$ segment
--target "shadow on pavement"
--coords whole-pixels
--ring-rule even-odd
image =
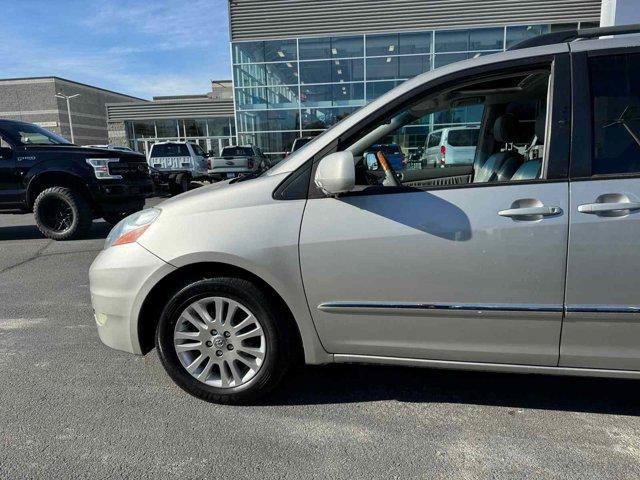
[[[9,240],[22,240],[45,239],[35,225],[22,225],[18,226],[8,226],[0,227],[0,241]],[[88,235],[79,240],[105,239],[112,227],[104,221],[94,221],[91,229]]]
[[[321,367],[304,367],[290,374],[285,380],[282,387],[268,396],[265,403],[271,405],[300,405],[368,402],[386,400],[395,400],[402,402],[473,404],[520,408],[630,415],[640,415],[640,405],[637,400],[640,389],[636,380],[630,380],[473,372],[395,367],[345,365],[332,365]]]

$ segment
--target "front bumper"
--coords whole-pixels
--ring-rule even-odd
[[[154,285],[175,268],[151,253],[137,243],[132,243],[109,248],[101,252],[94,261],[89,272],[91,298],[99,337],[104,344],[112,348],[136,354],[142,354],[138,332],[138,317],[144,300]]]
[[[93,197],[101,212],[124,212],[132,210],[140,210],[144,205],[145,199],[153,195],[155,190],[152,180],[148,179],[132,181],[107,181],[98,184],[93,192]]]

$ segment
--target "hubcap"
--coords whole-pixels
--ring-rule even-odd
[[[247,383],[253,379],[263,365],[266,352],[266,340],[261,324],[245,305],[225,297],[208,297],[194,302],[187,307],[181,314],[174,329],[174,344],[177,355],[182,365],[191,376],[206,384],[221,388],[236,387]]]

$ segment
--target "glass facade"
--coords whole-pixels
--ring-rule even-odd
[[[522,40],[546,33],[576,28],[578,24],[544,24],[377,34],[240,42],[234,42],[232,46],[234,89],[239,144],[255,144],[271,156],[282,157],[296,137],[315,136],[361,107],[408,79],[422,73],[457,61],[502,51]],[[470,106],[443,116],[434,116],[418,125],[406,127],[402,147],[406,154],[422,146],[430,131],[452,125],[471,124],[479,121],[478,112]]]
[[[145,154],[148,154],[151,145],[156,142],[173,140],[178,141],[189,141],[197,144],[206,152],[217,155],[224,146],[236,143],[235,136],[235,123],[233,117],[215,117],[217,118],[189,119],[139,120],[124,121],[130,148]]]

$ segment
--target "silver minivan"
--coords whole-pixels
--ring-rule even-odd
[[[532,45],[452,64],[411,79],[355,113],[259,177],[235,179],[191,191],[126,218],[113,229],[90,271],[91,294],[99,336],[110,347],[141,355],[156,347],[167,372],[182,389],[205,400],[229,403],[250,403],[276,385],[296,362],[319,364],[353,362],[495,371],[639,378],[640,374],[640,304],[635,286],[640,276],[640,36],[595,37],[617,31],[598,29],[567,33],[559,44],[557,35],[537,38]],[[395,171],[381,150],[375,154],[380,168],[372,171],[363,164],[363,151],[382,142],[401,143],[405,124],[428,124],[424,118],[466,108],[482,109],[477,149],[472,165]]]

